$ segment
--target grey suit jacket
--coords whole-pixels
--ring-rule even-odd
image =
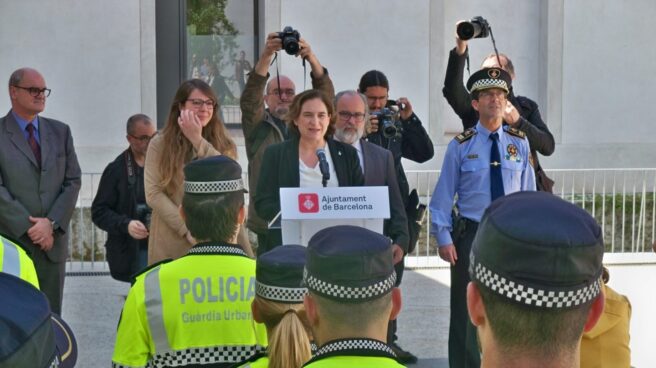
[[[59,228],[55,230],[54,247],[46,253],[49,259],[56,262],[63,262],[67,256],[68,237],[66,233],[77,199],[81,183],[81,173],[74,147],[70,128],[64,123],[39,116],[39,128],[42,162],[40,169],[23,133],[10,111],[6,116],[0,119],[0,231],[13,237],[33,252],[38,251],[39,247],[31,242],[26,233],[32,224],[27,217],[47,217],[59,224]]]
[[[409,244],[408,220],[401,196],[396,174],[393,155],[390,151],[367,141],[361,140],[364,165],[365,186],[388,186],[389,193],[390,213],[390,220],[386,221],[384,233],[388,236],[407,253]]]

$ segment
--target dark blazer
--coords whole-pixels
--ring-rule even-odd
[[[32,243],[26,232],[32,225],[28,218],[30,216],[51,218],[60,226],[55,231],[54,244],[51,250],[45,253],[50,260],[56,262],[64,262],[68,252],[68,241],[67,230],[77,199],[81,183],[81,173],[74,147],[70,129],[65,123],[39,116],[39,127],[42,163],[40,169],[23,133],[10,111],[6,116],[0,119],[0,232],[8,234],[18,240],[32,252],[40,251],[40,247]]]
[[[140,186],[135,183],[130,187],[126,160],[125,156],[129,149],[120,154],[117,158],[106,167],[101,177],[96,195],[93,201],[91,209],[93,223],[108,234],[107,240],[105,244],[110,271],[113,278],[123,281],[130,281],[132,275],[137,271],[132,269],[133,264],[136,257],[140,241],[131,237],[128,232],[128,225],[131,220],[137,219],[136,206],[138,198],[136,190],[142,190],[141,197],[145,197],[143,182]],[[147,238],[144,243],[147,245]],[[142,181],[144,177],[139,177]],[[135,175],[135,179],[139,178]]]
[[[389,191],[390,219],[385,222],[384,233],[388,236],[407,253],[409,244],[408,225],[408,221],[405,210],[396,176],[394,161],[394,157],[390,151],[367,141],[360,140],[363,153],[364,169],[364,186],[387,186]]]
[[[300,187],[298,138],[292,138],[286,141],[269,146],[264,153],[255,199],[255,209],[258,215],[268,221],[272,220],[280,210],[279,189],[285,187]],[[339,186],[363,186],[364,178],[360,166],[357,151],[351,146],[327,138],[328,146],[337,176]]]

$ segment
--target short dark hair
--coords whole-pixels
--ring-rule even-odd
[[[363,302],[351,303],[332,300],[312,292],[309,293],[315,301],[319,311],[327,324],[336,328],[348,328],[354,330],[363,330],[367,328],[384,314],[392,303],[392,291],[378,298]]]
[[[308,90],[296,95],[293,100],[285,119],[289,130],[292,136],[300,137],[300,133],[297,126],[292,122],[299,117],[303,106],[308,100],[318,99],[322,101],[325,106],[330,117],[328,128],[323,138],[331,137],[334,132],[334,107],[330,98],[326,94],[319,90],[311,89],[313,90]]]
[[[185,222],[189,231],[194,238],[201,240],[219,241],[226,242],[230,240],[236,233],[239,227],[238,220],[239,211],[244,205],[244,195],[242,191],[219,194],[184,194],[182,202],[182,206],[186,217]]]
[[[367,88],[372,87],[379,86],[385,88],[389,91],[389,83],[387,78],[383,72],[376,70],[370,70],[363,75],[360,80],[358,89],[361,93],[365,93]]]
[[[477,286],[484,304],[486,315],[499,347],[507,353],[519,352],[530,353],[537,356],[552,357],[565,352],[573,352],[582,336],[584,326],[591,308],[591,304],[572,309],[561,310],[547,309],[540,309],[515,303],[496,293],[491,291],[477,281],[473,281]]]
[[[131,135],[134,133],[135,127],[137,123],[142,122],[147,125],[152,123],[152,119],[148,116],[144,114],[140,113],[132,115],[128,119],[126,125],[126,130],[127,134]]]

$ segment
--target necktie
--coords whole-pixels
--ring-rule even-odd
[[[41,150],[39,144],[36,139],[34,134],[35,128],[33,124],[32,123],[28,123],[26,127],[26,129],[28,132],[28,143],[33,153],[37,163],[40,168],[41,162]]]
[[[492,133],[489,138],[492,139],[492,143],[490,155],[490,161],[491,169],[490,167],[491,200],[493,201],[498,198],[504,195],[503,181],[502,179],[501,162],[500,153],[498,147],[498,140],[499,138],[498,133]]]

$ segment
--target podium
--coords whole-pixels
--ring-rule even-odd
[[[360,226],[382,234],[384,220],[390,218],[389,195],[387,186],[329,187],[305,188],[280,188],[280,195],[281,206],[280,219],[283,244],[298,244],[307,246],[310,238],[317,232],[328,227],[340,225],[347,225]]]

